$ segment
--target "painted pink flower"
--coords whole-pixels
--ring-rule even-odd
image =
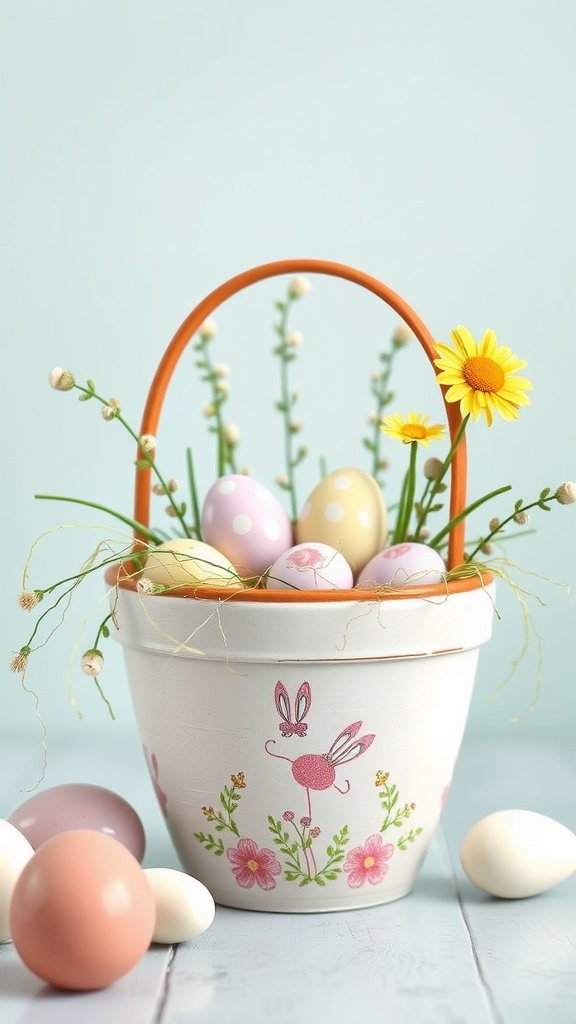
[[[348,875],[348,885],[353,888],[359,888],[367,882],[373,885],[380,883],[390,867],[388,863],[394,852],[394,845],[390,843],[383,844],[381,835],[375,834],[368,837],[364,844],[353,848],[348,854],[343,865],[343,869]]]
[[[274,877],[281,873],[281,865],[273,851],[265,848],[260,850],[252,839],[241,838],[236,848],[230,848],[225,852],[232,866],[232,871],[238,884],[244,888],[252,888],[255,882],[263,889],[268,891],[274,888],[276,884]]]
[[[324,567],[326,560],[326,556],[318,549],[311,547],[304,547],[292,552],[286,560],[286,567],[303,569],[308,568],[314,568],[316,569]]]
[[[396,559],[401,557],[405,554],[410,551],[410,544],[401,544],[391,548],[384,551],[382,557],[385,559]]]

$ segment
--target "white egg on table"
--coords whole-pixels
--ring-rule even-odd
[[[215,915],[215,902],[210,892],[205,885],[195,878],[182,871],[170,868],[145,868],[144,873],[153,892],[156,905],[156,921],[152,941],[161,944],[173,944],[188,941],[202,934],[213,922]]]
[[[439,584],[445,579],[446,567],[445,562],[437,551],[425,544],[413,542],[403,542],[389,547],[376,554],[362,569],[357,580],[357,586],[365,588],[386,585],[399,587],[409,584],[414,585]]]
[[[178,538],[163,543],[151,550],[147,557],[141,578],[155,585],[168,588],[199,585],[223,587],[240,585],[235,568],[227,557],[210,545],[192,538]]]
[[[295,543],[322,542],[341,552],[355,575],[384,545],[387,532],[387,510],[381,490],[375,479],[365,471],[352,467],[346,467],[327,474],[315,487],[302,507],[295,526]]]
[[[266,585],[268,589],[327,590],[352,588],[353,576],[351,568],[341,552],[326,544],[309,542],[296,545],[281,555],[271,567],[267,576]]]
[[[225,554],[234,565],[241,576],[259,576],[264,574],[279,556],[293,544],[293,528],[287,512],[270,490],[252,478],[241,474],[229,474],[219,478],[208,491],[202,507],[201,518],[202,535],[207,543],[212,544]]]
[[[558,821],[537,812],[519,809],[507,809],[494,812],[477,821],[466,834],[461,845],[460,856],[462,867],[469,880],[479,888],[494,896],[506,899],[524,898],[540,894],[566,879],[576,871],[576,834]]]
[[[0,818],[0,942],[10,939],[9,910],[13,892],[17,881],[24,867],[34,854],[34,848],[22,833],[8,821]]]

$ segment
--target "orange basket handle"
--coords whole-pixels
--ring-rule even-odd
[[[392,308],[407,325],[419,341],[432,365],[436,355],[434,339],[423,322],[414,311],[400,296],[379,280],[361,271],[339,263],[318,259],[288,259],[263,264],[236,275],[212,291],[196,306],[179,327],[164,353],[150,387],[142,419],[140,435],[147,434],[156,435],[163,403],[170,380],[180,357],[189,341],[218,306],[245,287],[274,276],[290,274],[322,274],[344,279],[361,286],[376,295]],[[465,437],[462,436],[450,467],[450,519],[455,518],[465,507],[466,495],[467,455]],[[135,486],[134,520],[149,527],[151,483],[151,469],[146,467],[136,469]],[[464,520],[449,533],[448,568],[453,568],[464,561]],[[454,442],[462,420],[458,403],[446,403],[443,386],[441,390],[452,442]],[[144,539],[136,535],[136,540]]]

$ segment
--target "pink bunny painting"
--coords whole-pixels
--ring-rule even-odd
[[[282,720],[279,725],[279,730],[284,737],[295,735],[301,737],[305,736],[308,726],[302,721],[307,715],[311,705],[311,690],[308,682],[304,681],[299,688],[296,697],[295,703],[294,722],[292,718],[290,699],[286,688],[282,682],[278,681],[275,688],[274,697],[276,708]]]
[[[322,791],[334,787],[339,792],[345,794],[350,790],[350,781],[346,778],[342,789],[336,782],[336,769],[341,765],[356,759],[368,749],[375,738],[375,734],[366,734],[356,738],[363,722],[357,721],[345,727],[334,740],[327,752],[321,754],[311,753],[302,754],[294,759],[272,751],[269,747],[277,742],[273,739],[266,740],[265,749],[270,756],[287,761],[291,764],[293,776],[296,782],[306,790],[308,807],[308,815],[311,819],[311,791]],[[277,682],[275,690],[275,704],[283,720],[279,726],[282,735],[287,738],[294,733],[301,736],[305,734],[307,727],[301,720],[307,714],[311,704],[311,691],[308,682],[303,682],[297,693],[295,709],[295,722],[291,721],[290,703],[287,691],[283,683]]]

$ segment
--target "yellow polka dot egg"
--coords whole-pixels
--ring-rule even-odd
[[[347,467],[332,472],[325,476],[314,489],[303,506],[295,526],[295,543],[320,542],[329,545],[341,553],[351,568],[354,576],[384,547],[387,531],[387,511],[380,487],[372,476],[359,468]]]

